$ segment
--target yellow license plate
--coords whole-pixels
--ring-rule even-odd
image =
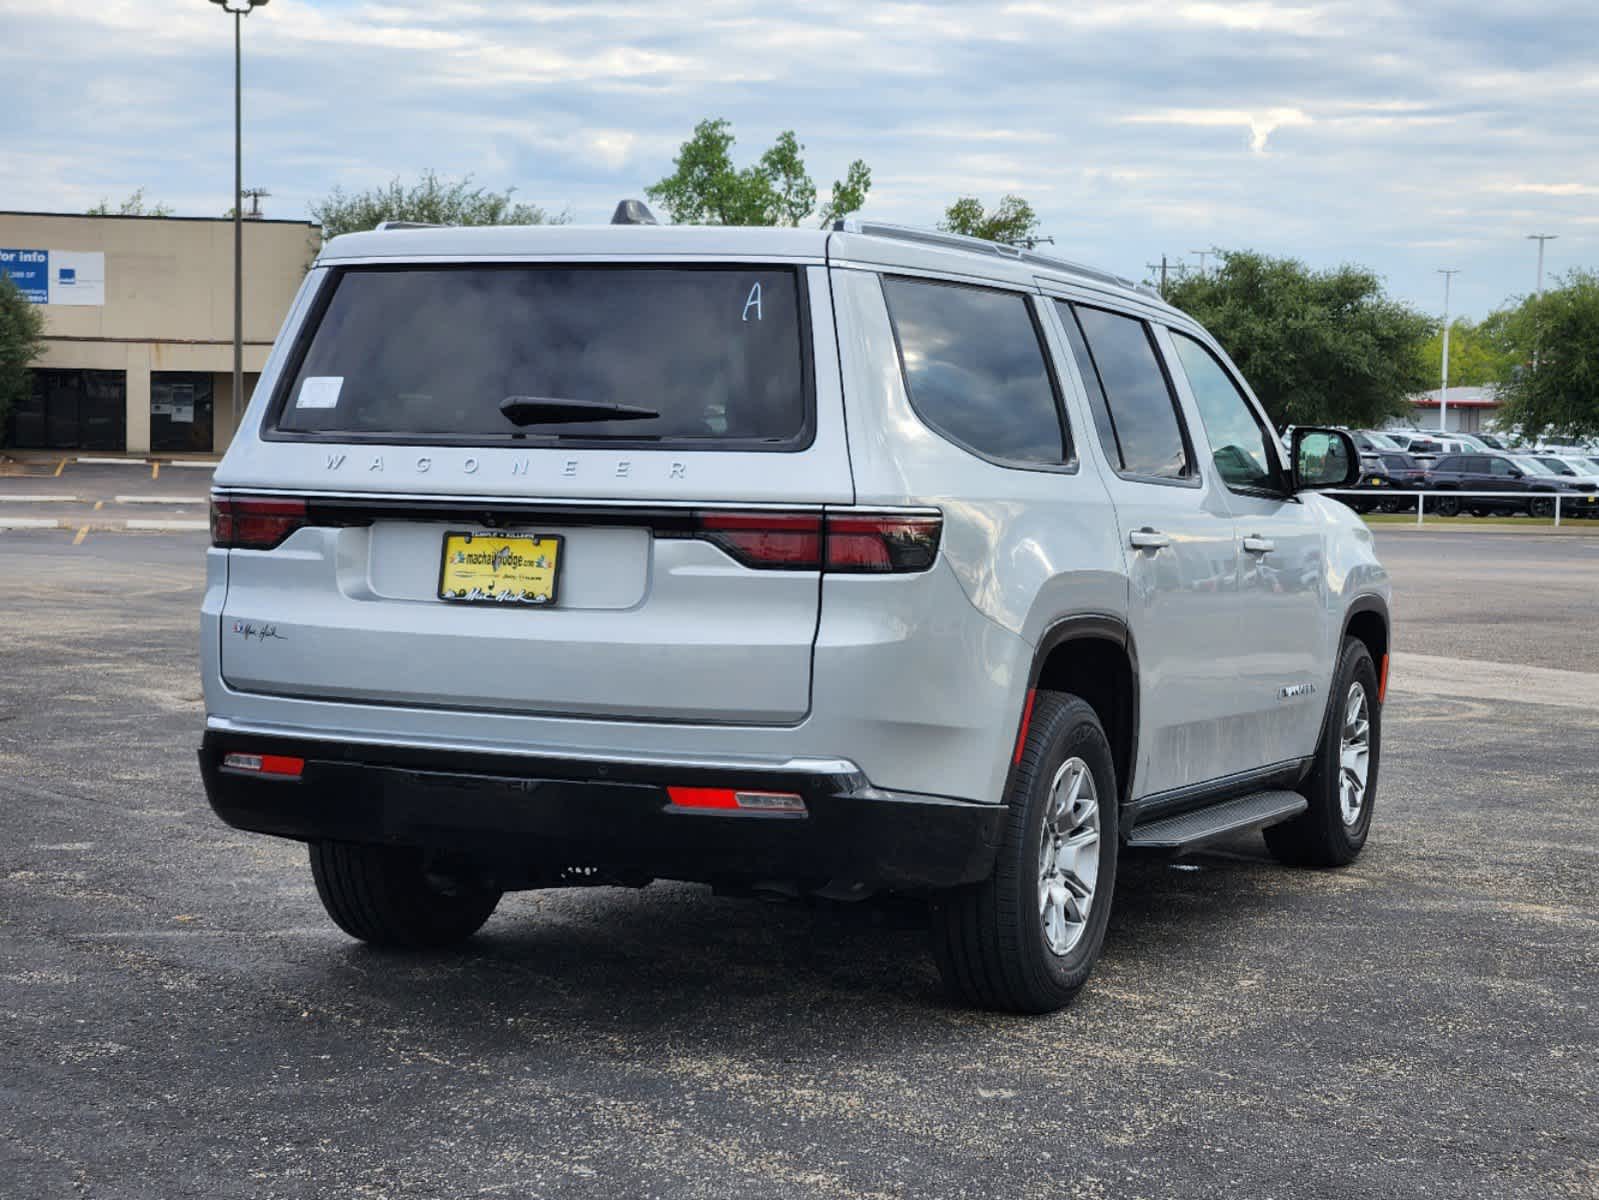
[[[443,600],[551,606],[557,599],[558,569],[563,540],[557,535],[510,536],[493,533],[448,532],[444,538],[438,595]]]

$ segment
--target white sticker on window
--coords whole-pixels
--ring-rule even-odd
[[[302,380],[295,407],[305,409],[330,409],[336,407],[342,386],[343,378],[336,376],[307,377]]]

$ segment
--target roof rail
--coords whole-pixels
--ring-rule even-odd
[[[1135,291],[1161,300],[1158,292],[1144,284],[1070,260],[1042,254],[1012,244],[948,232],[886,223],[861,221],[858,217],[850,216],[834,221],[834,231],[866,235],[978,253],[986,253],[1024,262],[1049,270],[1057,270]]]
[[[377,224],[373,229],[378,232],[411,229],[434,228],[441,228],[445,227],[442,223],[401,220],[386,220]]]

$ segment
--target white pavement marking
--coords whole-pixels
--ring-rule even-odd
[[[91,457],[79,456],[75,460],[79,464],[149,466],[149,461],[145,459],[102,457]]]
[[[0,530],[54,529],[64,527],[64,523],[56,519],[12,517],[0,514]]]
[[[204,520],[154,519],[130,519],[124,522],[124,529],[143,531],[203,531],[209,529],[209,522]]]
[[[204,496],[178,495],[116,495],[113,500],[119,504],[141,504],[204,505],[208,503],[208,498]]]
[[[78,495],[58,494],[10,494],[0,493],[0,499],[7,503],[13,502],[24,503],[73,503],[79,500]]]
[[[1402,652],[1392,654],[1388,689],[1394,692],[1455,697],[1516,703],[1528,703],[1593,710],[1599,709],[1599,673],[1587,672]]]
[[[164,464],[169,467],[182,468],[194,468],[199,469],[214,470],[218,464],[215,462],[180,460],[175,460]]]

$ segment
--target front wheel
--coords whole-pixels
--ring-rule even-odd
[[[1548,518],[1554,515],[1555,506],[1552,498],[1538,498],[1532,500],[1529,505],[1530,514],[1537,518]]]
[[[1280,861],[1313,866],[1342,866],[1357,858],[1369,835],[1376,789],[1381,746],[1381,700],[1376,666],[1368,649],[1359,639],[1345,639],[1321,741],[1310,773],[1300,790],[1308,802],[1307,810],[1294,819],[1264,830],[1267,846]]]
[[[993,873],[983,882],[938,893],[931,903],[933,948],[948,990],[970,1005],[1002,1011],[1044,1013],[1064,1007],[1086,983],[1102,947],[1115,881],[1118,850],[1118,796],[1110,747],[1094,709],[1081,699],[1061,693],[1039,692],[1007,797],[1008,819]]]
[[[1441,497],[1435,503],[1435,513],[1441,517],[1453,517],[1458,515],[1461,509],[1461,503],[1459,499],[1454,497]]]
[[[466,940],[484,924],[499,902],[500,892],[453,887],[427,874],[421,851],[412,848],[332,842],[311,843],[310,860],[316,890],[328,915],[350,936],[378,946],[409,949],[445,947]]]

